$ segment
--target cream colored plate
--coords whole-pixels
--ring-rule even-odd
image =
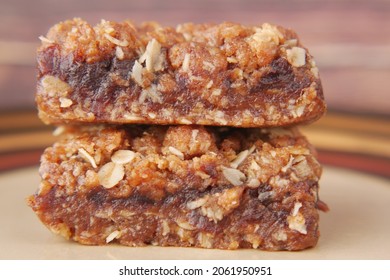
[[[0,174],[0,259],[390,259],[390,181],[385,179],[376,177],[347,170],[325,167],[324,174],[321,180],[321,199],[327,202],[332,211],[321,215],[320,229],[322,235],[317,247],[300,252],[268,252],[257,250],[241,250],[231,251],[183,248],[168,248],[152,247],[134,248],[115,245],[99,246],[83,246],[54,235],[42,225],[30,208],[26,206],[25,198],[34,192],[39,182],[36,166],[35,168],[22,169]]]

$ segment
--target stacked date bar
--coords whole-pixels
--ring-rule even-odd
[[[79,18],[58,24],[51,28],[38,51],[38,82],[36,98],[40,117],[45,123],[58,125],[59,140],[42,155],[40,168],[41,184],[36,193],[29,198],[29,204],[41,220],[51,231],[84,244],[105,244],[113,242],[131,246],[151,245],[229,249],[254,248],[269,250],[300,250],[315,246],[319,237],[319,210],[326,210],[326,205],[318,199],[318,186],[321,170],[313,148],[298,130],[297,125],[310,123],[321,117],[326,109],[317,67],[309,53],[301,44],[293,31],[269,24],[247,27],[235,23],[209,24],[181,24],[175,29],[148,22],[138,26],[127,21],[119,23],[104,21],[94,27]]]

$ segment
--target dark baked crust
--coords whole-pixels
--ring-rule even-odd
[[[138,27],[127,21],[119,23],[103,21],[93,28],[80,18],[56,24],[49,32],[38,51],[38,84],[36,98],[40,117],[44,122],[57,124],[70,123],[105,123],[192,124],[245,127],[262,127],[281,126],[311,122],[322,116],[326,109],[317,67],[309,52],[301,44],[293,31],[268,24],[248,27],[232,23],[208,25],[183,24],[174,29],[149,22]]]
[[[315,158],[313,149],[297,129],[242,129],[193,126],[128,126],[117,127],[67,128],[62,140],[47,149],[42,156],[40,169],[41,185],[37,193],[29,198],[29,204],[44,224],[54,232],[84,244],[104,244],[114,241],[131,246],[151,245],[170,246],[190,246],[227,249],[246,248],[257,248],[269,250],[299,250],[314,246],[319,238],[317,208],[321,203],[318,199],[318,181],[322,170]]]

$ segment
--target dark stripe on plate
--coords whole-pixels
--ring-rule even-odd
[[[37,164],[37,171],[40,160],[40,157],[43,152],[43,149],[38,149],[36,150],[26,151],[22,151],[11,153],[6,153],[0,154],[0,172],[8,171],[13,169],[33,166]]]
[[[387,178],[390,178],[390,161],[388,158],[369,155],[365,154],[361,154],[342,152],[319,150],[318,153],[318,158],[321,164],[329,165],[339,167],[347,168],[377,175]]]

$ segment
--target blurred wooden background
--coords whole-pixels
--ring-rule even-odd
[[[244,0],[184,1],[170,0],[166,1],[150,0],[135,1],[125,0],[96,1],[0,0],[0,162],[0,167],[9,161],[11,152],[29,151],[33,153],[31,161],[37,161],[37,156],[43,147],[52,141],[49,135],[48,128],[43,126],[36,117],[34,100],[35,84],[35,50],[39,43],[38,36],[46,34],[49,27],[60,21],[75,17],[82,17],[94,25],[102,19],[121,21],[128,18],[136,22],[154,20],[166,25],[174,25],[184,22],[212,22],[233,21],[245,24],[276,23],[294,29],[299,35],[304,45],[309,48],[319,67],[329,111],[328,116],[312,126],[304,129],[311,141],[323,151],[329,151],[322,157],[325,162],[343,162],[342,158],[338,158],[331,152],[346,152],[350,160],[352,155],[364,155],[367,169],[373,156],[381,173],[390,177],[390,97],[390,0],[365,1],[361,0],[260,0]]]

